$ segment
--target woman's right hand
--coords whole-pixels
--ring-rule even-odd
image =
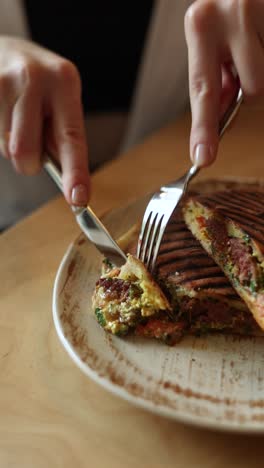
[[[88,167],[88,154],[81,100],[81,84],[79,74],[73,63],[37,45],[25,40],[7,37],[0,37],[0,153],[11,161],[14,167],[19,173],[31,175],[37,173],[41,167],[41,160],[44,149],[49,150],[58,160],[61,165],[62,170],[64,193],[67,201],[72,204],[81,205],[86,205],[89,199],[90,185]]]

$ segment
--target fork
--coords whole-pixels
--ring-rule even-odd
[[[170,218],[186,191],[189,183],[198,173],[200,169],[198,166],[193,165],[184,175],[177,180],[160,187],[159,191],[154,194],[148,204],[143,217],[137,248],[137,256],[146,266],[151,273],[153,273],[160,247],[161,242],[167,225]],[[221,137],[237,113],[243,99],[243,94],[240,88],[220,122],[219,127],[219,137]]]

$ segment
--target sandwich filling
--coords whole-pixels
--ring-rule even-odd
[[[232,192],[228,193],[219,193],[191,198],[184,207],[184,219],[194,235],[222,269],[240,296],[244,299],[260,326],[264,327],[264,250],[264,228],[263,211],[264,195],[247,192]]]

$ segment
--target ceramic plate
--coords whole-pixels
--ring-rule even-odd
[[[100,275],[101,256],[94,247],[81,234],[69,248],[62,261],[56,277],[53,300],[53,312],[56,329],[63,345],[73,360],[85,374],[110,391],[132,403],[158,414],[188,423],[224,430],[251,432],[264,432],[264,338],[245,338],[230,336],[185,337],[180,343],[173,347],[169,347],[161,343],[137,337],[123,339],[106,334],[96,322],[91,309],[91,295],[96,281]],[[104,217],[104,221],[115,238],[125,233],[142,214],[147,202],[145,198],[111,213]]]

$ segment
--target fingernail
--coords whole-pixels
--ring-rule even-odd
[[[198,144],[196,147],[194,157],[194,164],[199,167],[205,166],[209,164],[211,162],[212,158],[212,154],[211,150],[209,146],[205,144]]]
[[[72,202],[72,204],[76,205],[83,206],[87,205],[88,201],[88,190],[86,186],[82,184],[78,184],[80,185],[76,185],[72,190],[71,198]]]

